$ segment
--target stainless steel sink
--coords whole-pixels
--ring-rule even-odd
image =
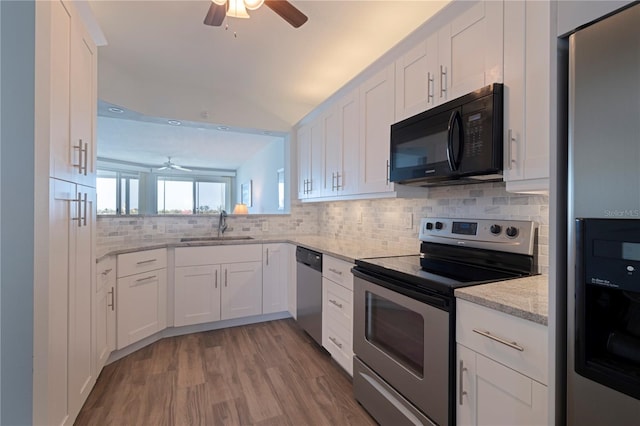
[[[181,238],[180,242],[192,242],[223,241],[246,240],[251,240],[255,238],[248,236],[223,236],[221,237],[193,237]]]

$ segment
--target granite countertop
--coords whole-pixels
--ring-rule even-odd
[[[548,325],[548,275],[536,275],[529,277],[509,280],[462,288],[455,290],[455,297],[462,299],[499,311],[544,325]]]
[[[354,263],[356,259],[370,257],[394,256],[399,255],[416,254],[419,250],[417,246],[415,252],[400,251],[383,247],[366,244],[356,240],[348,240],[327,236],[305,235],[284,235],[279,237],[269,237],[234,240],[235,239],[182,242],[177,238],[148,241],[143,240],[122,242],[113,244],[99,244],[96,248],[96,258],[98,262],[108,256],[116,255],[145,250],[174,247],[216,246],[221,245],[256,244],[281,243],[289,243],[301,246],[349,262]]]

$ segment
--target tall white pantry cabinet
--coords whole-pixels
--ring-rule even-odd
[[[34,362],[33,385],[33,424],[73,424],[96,379],[96,325],[92,314],[95,308],[95,222],[96,216],[95,131],[97,100],[97,49],[74,4],[63,0],[46,1],[36,3],[36,151],[36,196],[48,188],[48,202],[45,209],[38,201],[35,206],[42,207],[35,217],[42,218],[48,211],[48,219],[35,224],[41,247],[36,248],[36,262],[49,271],[37,280],[34,298]]]

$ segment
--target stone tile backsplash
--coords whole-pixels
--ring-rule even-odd
[[[283,235],[323,235],[362,241],[362,244],[374,244],[401,252],[412,251],[419,252],[419,243],[417,237],[420,218],[427,217],[490,218],[520,220],[532,220],[539,223],[538,260],[541,273],[549,273],[549,213],[547,196],[514,194],[506,192],[504,183],[484,183],[482,184],[439,187],[426,189],[428,197],[417,199],[384,199],[305,203],[292,201],[290,215],[229,216],[227,220],[228,228],[225,235],[264,237],[275,237]],[[127,243],[138,240],[147,242],[162,241],[171,238],[208,236],[217,234],[218,217],[194,216],[185,217],[173,216],[156,216],[132,217],[99,217],[97,223],[97,243],[113,246],[120,242]]]

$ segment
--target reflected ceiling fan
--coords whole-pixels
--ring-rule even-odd
[[[297,28],[304,24],[309,18],[288,1],[284,0],[211,0],[211,4],[207,14],[204,20],[204,24],[212,26],[220,26],[224,20],[226,16],[241,18],[249,18],[247,10],[255,10],[264,4],[294,27]]]
[[[171,161],[171,157],[169,156],[167,161],[163,164],[163,166],[157,169],[158,171],[165,170],[178,170],[183,171],[190,172],[193,170],[185,168],[176,164]]]

